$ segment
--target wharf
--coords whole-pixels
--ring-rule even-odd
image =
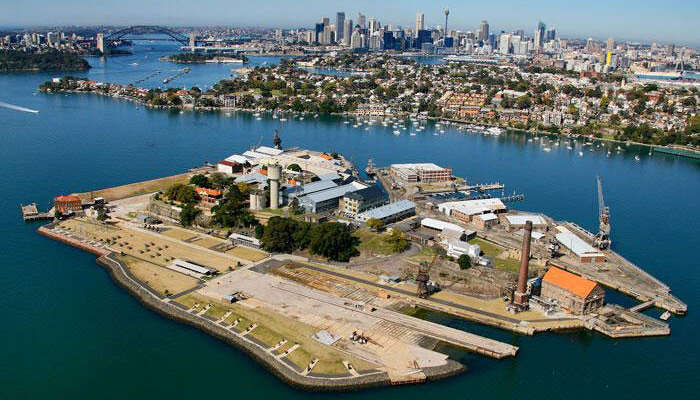
[[[627,310],[617,305],[607,305],[595,316],[586,321],[586,327],[592,329],[612,338],[627,338],[638,337],[661,336],[670,335],[670,328],[668,324],[645,315],[631,310]]]
[[[32,203],[27,205],[20,205],[20,207],[23,219],[26,222],[36,221],[43,220],[49,220],[53,219],[53,215],[49,212],[39,212],[36,203]]]
[[[687,311],[687,305],[671,294],[669,287],[650,275],[640,268],[611,251],[605,251],[606,255],[614,266],[602,266],[595,264],[575,264],[561,260],[550,260],[549,264],[579,275],[631,296],[644,303],[651,302],[655,306],[679,315],[684,315]]]

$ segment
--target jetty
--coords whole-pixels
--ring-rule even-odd
[[[53,215],[49,212],[39,212],[38,208],[36,203],[32,203],[25,205],[20,205],[20,207],[23,219],[26,222],[38,221],[43,220],[49,220],[53,219]]]

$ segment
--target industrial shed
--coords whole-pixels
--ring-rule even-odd
[[[555,301],[559,307],[573,314],[580,315],[590,313],[603,306],[605,294],[603,287],[597,283],[556,267],[550,267],[542,280],[541,297],[546,299]]]

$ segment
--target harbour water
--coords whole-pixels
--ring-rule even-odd
[[[407,130],[396,136],[382,124],[356,128],[339,118],[273,119],[268,115],[259,120],[247,113],[210,113],[149,110],[130,102],[89,95],[46,95],[35,92],[38,85],[55,74],[0,74],[0,101],[39,111],[38,115],[0,107],[0,122],[3,195],[0,199],[0,237],[4,238],[0,259],[0,309],[3,319],[0,335],[0,399],[63,398],[93,396],[109,399],[235,397],[258,398],[297,398],[408,399],[440,396],[446,398],[509,398],[588,399],[594,396],[629,398],[691,398],[700,384],[700,343],[696,338],[700,325],[699,264],[697,260],[700,186],[700,163],[631,146],[607,156],[607,150],[547,145],[552,151],[544,151],[541,143],[518,133],[495,136],[460,132],[449,126],[442,135],[431,125],[412,137]],[[514,358],[498,362],[470,354],[457,354],[470,370],[457,377],[428,385],[385,388],[338,395],[310,394],[287,387],[244,354],[192,328],[171,322],[148,310],[115,285],[90,255],[35,234],[36,225],[21,222],[18,204],[35,201],[45,210],[55,195],[115,185],[176,173],[206,161],[215,161],[263,141],[270,144],[273,130],[279,128],[284,145],[342,152],[363,169],[369,157],[379,166],[394,162],[433,161],[450,167],[473,183],[500,181],[527,197],[517,208],[542,212],[595,230],[597,222],[595,175],[602,175],[612,215],[614,249],[669,284],[690,309],[687,317],[672,317],[670,337],[624,340],[612,340],[595,333],[583,332],[521,336],[455,319],[448,320],[449,325],[520,346],[520,353]],[[90,61],[96,68],[82,74],[100,81],[132,82],[159,69],[179,69],[176,65],[157,61],[167,50],[140,50],[132,56]],[[230,74],[231,65],[196,65],[172,86],[207,86]],[[609,300],[629,305],[634,303],[621,295],[609,294]],[[252,64],[273,63],[274,59],[253,58]],[[661,311],[653,309],[646,312],[656,317]],[[442,314],[424,317],[444,320]]]

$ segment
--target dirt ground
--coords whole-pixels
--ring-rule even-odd
[[[99,224],[86,218],[76,218],[63,221],[59,224],[63,228],[69,228],[72,232],[89,240],[95,240],[109,243],[110,248],[149,262],[164,267],[176,259],[190,260],[203,265],[214,268],[220,271],[226,271],[230,268],[234,268],[240,259],[236,257],[199,248],[195,246],[156,234],[152,234],[125,227]]]
[[[158,292],[165,295],[178,293],[194,287],[198,284],[198,280],[194,278],[154,264],[128,256],[120,256],[119,258],[126,263],[127,267],[132,274],[139,279]]]

